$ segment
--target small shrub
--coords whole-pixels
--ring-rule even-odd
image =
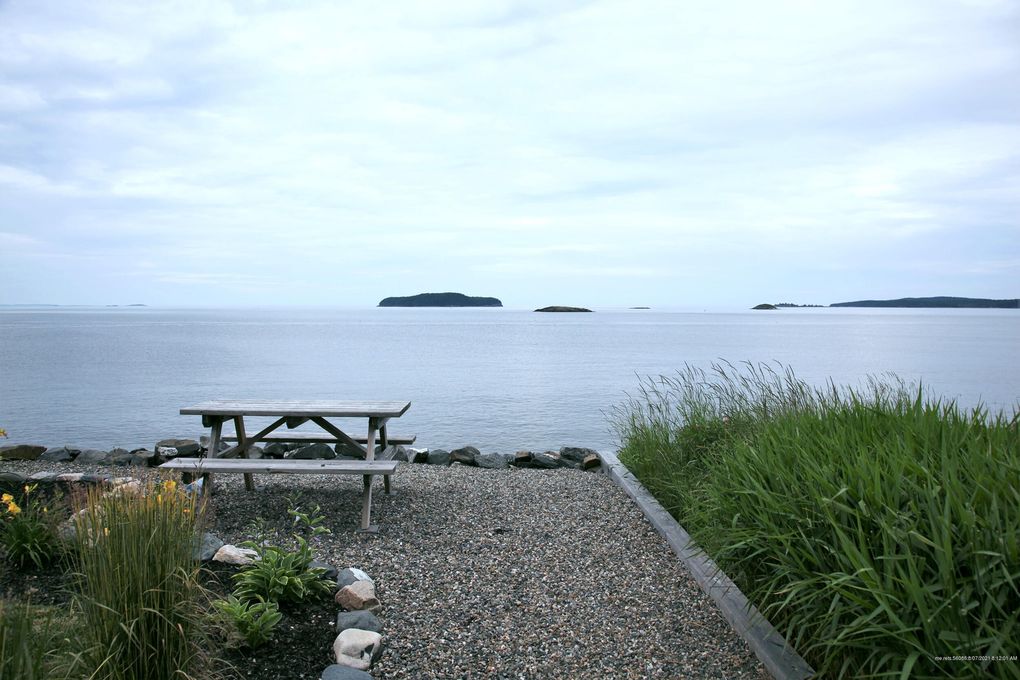
[[[57,538],[55,518],[58,512],[50,513],[50,506],[37,498],[35,485],[26,485],[19,503],[12,494],[3,494],[0,498],[0,542],[7,559],[18,567],[23,567],[31,563],[39,569],[52,561],[58,553],[59,543]]]
[[[259,554],[255,561],[233,576],[236,581],[235,594],[237,598],[247,601],[263,600],[280,602],[297,603],[330,594],[333,586],[322,578],[325,569],[309,566],[313,558],[308,542],[302,537],[296,536],[297,550],[290,551],[278,546],[265,546],[252,542],[247,542],[242,545],[253,549]]]
[[[147,482],[140,490],[106,493],[99,489],[90,490],[75,520],[76,602],[82,613],[81,662],[90,678],[97,680],[173,679],[178,680],[214,677],[204,651],[207,595],[198,580],[199,565],[192,556],[201,521],[201,509],[194,497],[179,490],[175,482]]]
[[[273,630],[282,618],[277,603],[273,601],[268,601],[258,596],[255,601],[238,599],[235,595],[231,595],[224,599],[215,601],[213,605],[230,626],[242,639],[245,646],[252,649],[262,646],[271,639]]]

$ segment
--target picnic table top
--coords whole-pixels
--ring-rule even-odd
[[[299,401],[251,400],[211,400],[179,410],[182,415],[250,416],[345,417],[391,418],[400,417],[410,406],[410,402],[386,401],[347,401],[325,400]]]

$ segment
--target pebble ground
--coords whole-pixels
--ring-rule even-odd
[[[256,493],[245,493],[240,475],[217,475],[211,529],[228,542],[248,540],[259,521],[277,526],[286,521],[288,502],[297,500],[304,507],[320,505],[331,533],[312,540],[318,558],[339,567],[358,566],[376,578],[387,649],[371,674],[386,679],[470,678],[519,679],[769,678],[768,674],[626,495],[605,474],[565,470],[488,470],[458,466],[404,465],[393,478],[393,495],[383,494],[381,481],[376,482],[372,520],[382,528],[378,534],[358,534],[362,479],[348,476],[256,476]],[[328,650],[323,650],[323,667],[329,663]],[[16,468],[45,469],[37,463]]]

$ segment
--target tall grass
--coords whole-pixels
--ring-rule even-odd
[[[22,680],[42,680],[47,677],[45,662],[49,649],[48,620],[41,623],[42,631],[36,628],[36,611],[24,603],[10,602],[0,598],[0,678],[8,678]]]
[[[789,370],[767,366],[719,364],[706,372],[688,366],[675,376],[643,381],[639,395],[613,412],[614,423],[623,443],[620,457],[824,677],[885,678],[971,677],[1020,678],[1020,661],[997,659],[1020,656],[1020,445],[1016,419],[927,398],[892,378],[872,381],[862,389],[809,387]],[[954,656],[973,657],[967,661],[939,659]]]
[[[207,621],[206,598],[198,579],[199,564],[192,557],[201,521],[201,508],[192,496],[180,492],[172,482],[149,481],[142,489],[115,494],[92,489],[76,517],[76,545],[74,564],[76,571],[77,603],[82,611],[84,644],[80,659],[90,677],[97,680],[182,679],[213,677],[204,648],[203,627]]]

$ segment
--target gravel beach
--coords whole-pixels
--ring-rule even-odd
[[[371,673],[376,678],[767,678],[768,674],[628,498],[606,475],[566,470],[487,470],[463,466],[404,465],[393,478],[393,495],[386,496],[377,482],[372,520],[381,525],[380,534],[357,534],[361,478],[342,476],[256,476],[256,493],[245,493],[240,475],[217,475],[211,529],[229,543],[248,540],[257,517],[276,525],[287,521],[288,498],[299,497],[304,506],[321,505],[332,533],[313,540],[317,558],[340,567],[357,566],[375,577],[378,587],[387,649]],[[3,462],[0,468],[24,472],[58,468],[52,464]],[[322,650],[322,667],[330,662],[328,649]],[[131,474],[130,469],[106,469],[107,473]]]

